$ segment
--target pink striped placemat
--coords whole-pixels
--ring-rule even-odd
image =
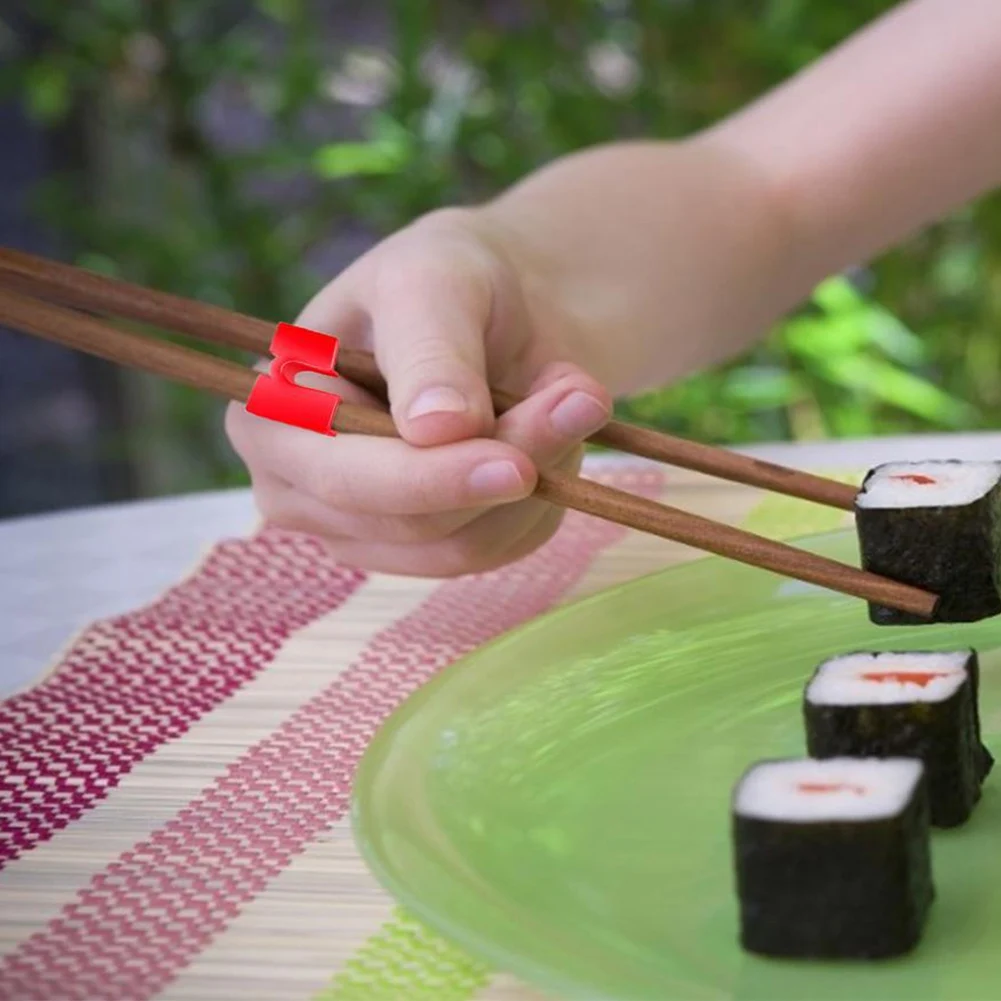
[[[458,656],[558,604],[697,555],[681,547],[572,512],[555,538],[536,555],[494,572],[446,582],[366,574],[336,565],[310,539],[272,530],[217,545],[192,575],[146,608],[94,624],[80,635],[40,684],[0,704],[0,1001],[136,1001],[158,999],[294,1001],[400,999],[528,1001],[533,990],[476,962],[399,910],[369,875],[355,848],[346,816],[354,768],[376,729],[411,692]],[[842,513],[753,491],[643,464],[596,465],[596,478],[700,513],[780,538],[847,524]]]

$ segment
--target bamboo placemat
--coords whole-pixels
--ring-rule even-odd
[[[366,1001],[427,998],[436,1001],[529,1001],[541,995],[506,975],[487,969],[398,909],[368,873],[353,844],[347,814],[353,771],[371,736],[397,705],[439,669],[491,638],[558,604],[698,555],[682,547],[571,512],[557,536],[538,553],[495,572],[445,582],[360,573],[337,565],[310,539],[270,529],[216,546],[192,575],[145,608],[91,625],[71,644],[42,683],[0,705],[0,1000],[138,1001],[149,998],[200,1001]],[[782,539],[846,525],[851,515],[689,474],[631,462],[597,465],[596,479]]]

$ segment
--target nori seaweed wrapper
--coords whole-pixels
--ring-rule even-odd
[[[808,822],[770,820],[733,814],[733,830],[737,889],[740,902],[741,944],[747,951],[770,957],[824,960],[847,959],[872,960],[904,955],[919,943],[935,893],[930,859],[929,806],[923,777],[905,810],[895,816],[862,821]]]
[[[970,622],[1001,614],[1001,480],[985,494],[965,505],[898,508],[869,508],[856,505],[855,518],[864,570],[938,594],[941,600],[935,614],[935,622]],[[878,625],[915,625],[929,622],[922,617],[869,602],[870,621]],[[863,495],[870,480],[882,466],[868,472],[859,494]],[[941,464],[960,464],[958,460],[943,460]]]
[[[983,781],[992,771],[995,761],[993,755],[982,741],[981,718],[979,695],[980,691],[980,673],[979,656],[976,650],[971,648],[965,665],[971,684],[976,731],[976,739],[980,749],[980,780]]]
[[[804,699],[807,750],[811,757],[822,759],[835,757],[918,758],[924,763],[931,822],[935,827],[946,828],[959,826],[967,821],[981,797],[982,782],[993,766],[993,758],[981,742],[977,695],[979,680],[979,668],[975,652],[967,662],[967,677],[954,694],[945,700],[889,704],[824,705]]]

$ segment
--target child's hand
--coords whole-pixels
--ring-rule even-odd
[[[578,470],[583,440],[606,423],[612,409],[608,391],[574,361],[587,361],[584,327],[540,289],[546,278],[475,210],[448,210],[428,216],[379,245],[322,290],[297,319],[301,325],[336,334],[345,346],[372,349],[387,380],[394,419],[404,441],[343,434],[332,439],[249,415],[240,404],[230,405],[225,426],[233,445],[250,470],[257,504],[270,523],[320,536],[339,560],[362,568],[400,574],[447,576],[490,569],[530,552],[554,534],[563,511],[530,497],[540,469]],[[487,384],[528,396],[524,402],[495,420]],[[314,379],[308,385],[327,385],[349,402],[376,402],[344,379]]]

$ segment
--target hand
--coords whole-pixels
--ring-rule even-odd
[[[339,336],[343,345],[372,350],[388,383],[392,414],[403,440],[341,434],[332,439],[247,414],[241,404],[230,405],[225,425],[232,444],[249,469],[258,506],[269,523],[319,536],[338,560],[368,570],[411,575],[448,576],[488,570],[529,553],[553,535],[564,512],[532,497],[539,469],[579,470],[583,440],[609,420],[610,394],[586,369],[588,350],[585,326],[547,292],[546,275],[480,212],[456,209],[433,213],[383,242],[320,291],[296,322]],[[343,379],[301,376],[305,384],[331,389],[347,401],[378,405],[367,393]],[[527,396],[523,403],[495,419],[487,385]]]

